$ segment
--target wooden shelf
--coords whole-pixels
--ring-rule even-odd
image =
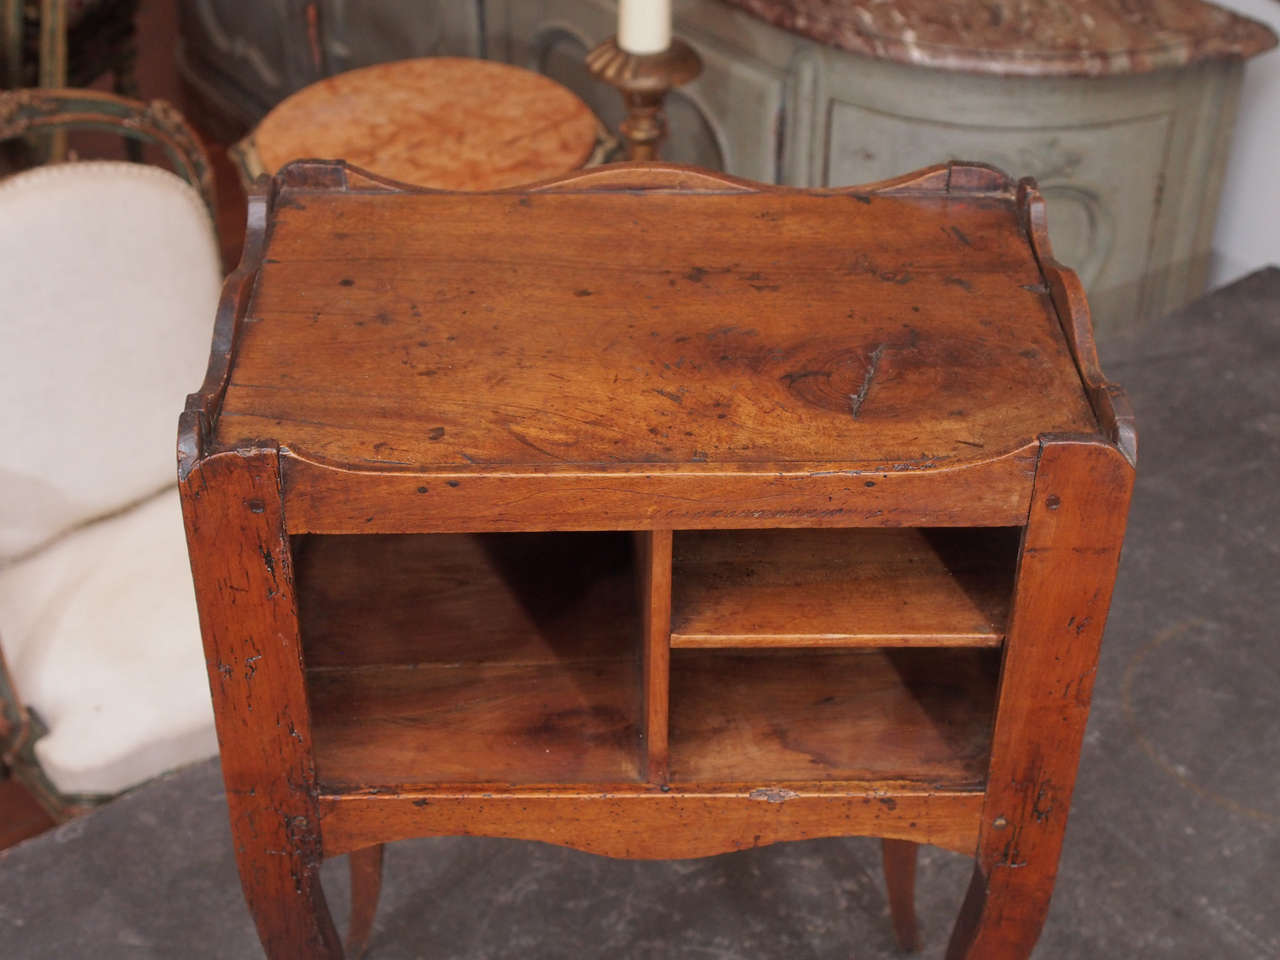
[[[981,787],[986,775],[999,655],[998,650],[775,650],[769,651],[683,650],[672,654],[670,718],[671,779],[673,783],[784,783],[790,781],[910,781],[946,789]]]
[[[337,793],[408,784],[622,784],[642,779],[641,660],[642,615],[629,536],[609,533],[299,536],[294,543],[302,637],[318,777],[324,790]],[[676,649],[670,666],[670,778],[677,783],[908,781],[968,789],[984,776],[998,652],[993,650],[756,650],[745,652]],[[1002,640],[1015,531],[866,530],[678,533],[675,539],[673,646],[994,646]],[[666,751],[649,761],[660,780]]]
[[[318,777],[323,790],[339,792],[402,784],[439,782],[516,784],[628,782],[639,778],[639,617],[629,539],[626,535],[577,533],[390,536],[312,536],[295,538],[294,550],[306,674]]]
[[[998,646],[1003,641],[1012,591],[1018,532],[1016,528],[938,529],[743,530],[678,532],[674,542],[671,646],[675,647],[954,646]]]

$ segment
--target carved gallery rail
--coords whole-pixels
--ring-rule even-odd
[[[863,188],[825,192],[776,189],[669,165],[618,165],[512,191],[463,195],[406,188],[334,163],[291,164],[252,203],[246,258],[225,286],[207,379],[180,419],[179,473],[243,892],[270,958],[343,956],[316,874],[322,857],[351,853],[355,898],[348,956],[363,952],[377,899],[383,843],[418,835],[486,835],[547,841],[615,857],[690,857],[805,837],[882,836],[896,931],[912,945],[915,843],[932,843],[976,857],[971,890],[951,943],[952,959],[1025,958],[1035,942],[1051,894],[1133,478],[1136,439],[1124,395],[1101,378],[1078,280],[1052,258],[1036,187],[980,166],[955,164]]]

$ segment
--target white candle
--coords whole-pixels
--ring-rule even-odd
[[[672,25],[671,10],[671,0],[619,0],[619,23],[617,35],[618,47],[632,54],[652,54],[664,51],[670,46]]]

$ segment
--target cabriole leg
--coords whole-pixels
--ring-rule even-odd
[[[244,894],[269,960],[342,960],[342,950],[318,879],[321,845],[315,805],[315,780],[290,553],[281,504],[277,450],[256,450],[219,454],[196,462],[180,484],[233,836]]]
[[[915,842],[887,838],[882,841],[882,853],[888,900],[892,922],[899,947],[906,952],[915,952],[920,948],[915,903],[915,883],[918,847]]]
[[[350,924],[346,940],[346,952],[348,960],[360,960],[367,948],[372,932],[382,881],[384,846],[379,844],[353,852],[348,855],[351,883],[351,901]]]
[[[1097,440],[1062,438],[1043,441],[1023,544],[998,693],[990,765],[975,871],[947,953],[948,960],[1026,960],[1038,939],[1053,890],[1090,702],[1100,643],[1114,584],[1134,475],[1132,467],[1115,447]]]

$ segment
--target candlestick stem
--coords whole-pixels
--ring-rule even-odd
[[[593,75],[618,89],[622,96],[627,112],[619,130],[626,142],[628,160],[653,160],[658,158],[659,146],[666,136],[667,127],[663,108],[668,91],[691,80],[701,72],[701,59],[691,45],[675,37],[666,51],[650,54],[634,54],[619,48],[615,38],[610,38],[587,54],[586,62]]]

